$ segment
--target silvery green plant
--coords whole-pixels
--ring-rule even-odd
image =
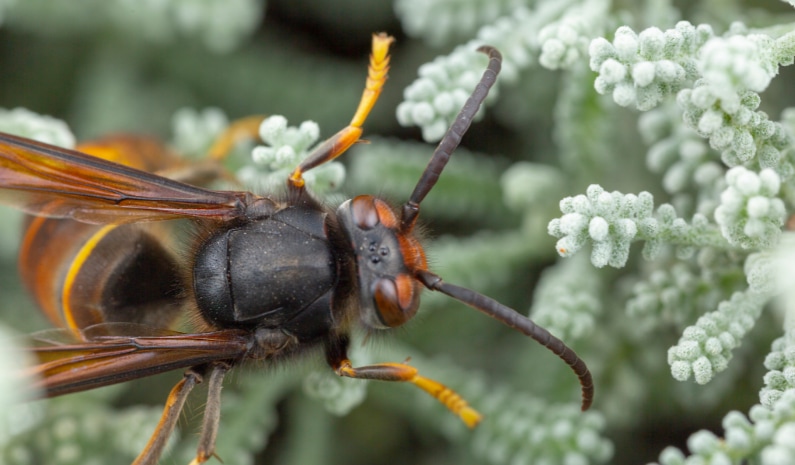
[[[623,24],[644,24],[643,13],[662,12],[677,13],[669,2],[644,2],[644,7],[612,14],[609,2],[581,2],[545,18],[552,2],[539,2],[530,10],[519,7],[496,21],[526,21],[527,16],[546,22],[521,40],[509,39],[512,47],[523,48],[530,57],[522,68],[535,63],[545,68],[568,70],[559,98],[557,126],[564,175],[587,186],[584,193],[562,198],[559,215],[548,222],[548,233],[558,239],[555,248],[564,261],[546,272],[535,293],[536,301],[530,314],[551,327],[556,334],[577,338],[584,326],[592,339],[597,331],[623,331],[588,323],[605,297],[605,280],[583,277],[605,267],[634,269],[636,275],[622,279],[609,301],[627,308],[626,318],[640,322],[634,330],[642,334],[671,323],[680,328],[680,340],[666,350],[670,373],[675,380],[707,384],[732,365],[732,358],[773,300],[787,289],[775,280],[784,260],[781,249],[788,217],[792,214],[794,133],[786,115],[779,121],[761,110],[764,92],[795,56],[795,28],[789,23],[756,27],[740,21],[693,24],[685,20],[636,28]],[[795,458],[792,446],[792,383],[785,340],[792,336],[781,336],[764,364],[769,370],[759,401],[748,419],[733,411],[725,419],[725,441],[706,433],[697,433],[688,444],[693,456],[668,448],[659,458],[664,465],[707,463],[791,463]],[[594,93],[609,97],[615,105],[638,111],[638,130],[647,147],[646,165],[658,183],[636,193],[602,187],[608,184],[631,185],[630,178],[653,181],[653,176],[633,174],[616,157],[633,155],[623,147],[611,147],[607,138],[617,133],[586,129],[585,124],[606,126],[599,118],[626,118],[597,96],[588,97],[584,86],[589,81]],[[583,254],[590,254],[591,271],[564,264]],[[464,52],[456,49],[451,55],[435,59],[435,64],[453,60]],[[610,162],[625,180],[603,174]],[[409,103],[417,98],[410,85],[404,96]],[[421,86],[428,72],[421,70],[415,86]],[[430,138],[423,119],[409,121],[421,125]],[[728,11],[741,12],[741,7],[733,3]],[[792,305],[784,305],[787,320]],[[512,75],[504,83],[517,81]]]
[[[751,10],[746,2],[648,0],[619,3],[606,0],[420,0],[323,2],[78,0],[67,2],[0,0],[4,47],[0,47],[0,106],[57,115],[83,140],[119,130],[159,134],[181,153],[201,158],[217,135],[237,118],[251,114],[286,115],[257,141],[260,163],[244,167],[239,154],[250,160],[253,145],[240,144],[230,158],[230,170],[268,178],[288,151],[297,158],[318,139],[344,125],[362,89],[362,62],[325,53],[350,47],[355,38],[399,23],[406,38],[395,43],[390,81],[365,128],[365,139],[342,158],[348,174],[332,183],[347,194],[382,194],[398,202],[405,200],[430,156],[432,145],[405,140],[409,132],[396,125],[418,126],[427,141],[438,140],[482,71],[486,59],[474,49],[485,42],[502,50],[505,66],[496,90],[423,207],[430,266],[451,281],[477,290],[524,311],[575,348],[596,376],[596,403],[583,415],[576,406],[577,387],[567,372],[522,339],[436,295],[424,295],[420,321],[388,340],[360,334],[369,343],[352,352],[356,362],[406,360],[458,391],[486,417],[472,433],[420,393],[398,386],[348,383],[317,367],[295,363],[277,370],[242,369],[225,385],[218,453],[225,463],[255,463],[255,456],[290,464],[374,462],[411,449],[411,460],[461,464],[567,464],[630,463],[627,452],[640,450],[636,434],[673,410],[682,417],[672,430],[723,416],[722,431],[694,433],[684,449],[644,450],[644,457],[664,465],[714,463],[793,464],[793,316],[791,235],[786,226],[793,207],[793,96],[784,74],[793,58],[791,1]],[[17,430],[0,441],[0,460],[9,463],[129,463],[150,434],[173,377],[59,398],[13,413]],[[2,258],[2,321],[28,332],[42,329],[14,279],[17,227],[4,212]],[[170,460],[187,464],[196,445],[191,422],[180,422],[180,435],[170,446]],[[63,133],[19,114],[11,118],[38,133]],[[749,409],[742,399],[749,389],[759,389],[758,404]],[[398,105],[399,86],[417,76]],[[197,417],[203,400],[198,397],[188,418]],[[290,123],[317,120],[317,129]],[[415,75],[410,62],[425,63]]]

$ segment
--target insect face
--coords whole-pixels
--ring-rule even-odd
[[[368,195],[361,195],[343,203],[337,210],[337,215],[345,235],[352,248],[355,259],[360,299],[360,313],[363,323],[370,328],[381,329],[393,328],[402,325],[414,316],[418,308],[421,285],[414,277],[414,270],[425,269],[427,265],[423,249],[412,235],[403,233],[398,229],[399,221],[395,213],[384,201]]]

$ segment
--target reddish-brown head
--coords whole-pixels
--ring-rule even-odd
[[[399,219],[393,209],[384,201],[370,195],[361,195],[345,202],[338,208],[337,215],[354,251],[359,284],[360,312],[364,323],[369,327],[379,329],[393,328],[402,325],[414,316],[419,305],[419,296],[422,285],[415,277],[418,271],[428,269],[424,250],[411,232],[401,232]]]

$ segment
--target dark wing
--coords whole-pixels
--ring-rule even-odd
[[[34,340],[39,346],[27,349],[37,360],[36,365],[25,369],[22,375],[30,379],[32,386],[49,397],[86,390],[136,379],[176,369],[195,366],[214,361],[226,360],[235,361],[244,357],[250,346],[250,334],[241,330],[224,330],[194,334],[186,334],[169,331],[159,335],[128,336],[112,335],[92,336],[90,340],[82,341],[69,335],[69,330],[52,330],[43,332],[41,336],[34,335]]]
[[[6,134],[0,132],[0,201],[36,215],[63,218],[70,218],[89,223],[121,223],[138,221],[163,220],[178,217],[210,218],[220,220],[239,218],[257,197],[245,192],[214,191],[200,188],[74,151]]]

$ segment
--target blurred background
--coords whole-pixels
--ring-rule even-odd
[[[352,358],[355,365],[408,359],[424,373],[459,392],[487,417],[478,429],[470,432],[442,407],[410,385],[338,380],[317,356],[278,367],[247,366],[236,369],[225,383],[217,455],[226,464],[529,464],[644,463],[654,460],[665,445],[683,446],[687,436],[701,427],[720,431],[720,418],[730,409],[745,411],[755,402],[765,369],[760,360],[777,334],[775,321],[762,321],[737,353],[729,370],[708,387],[672,380],[666,360],[666,348],[675,343],[685,322],[660,321],[643,334],[618,304],[641,264],[600,271],[596,282],[585,276],[572,286],[597,287],[593,330],[566,340],[592,368],[597,392],[593,412],[579,414],[579,384],[566,365],[537,344],[452,300],[426,293],[417,320],[388,335],[355,340]],[[417,78],[418,67],[468,41],[483,26],[523,5],[535,12],[551,1],[430,1],[437,9],[420,10],[418,2],[263,0],[113,0],[0,0],[0,107],[9,110],[20,107],[65,121],[80,141],[115,132],[144,133],[174,142],[177,112],[218,108],[229,121],[252,114],[284,115],[293,126],[307,120],[317,121],[324,138],[346,125],[355,110],[364,82],[372,32],[384,31],[395,36],[389,80],[364,129],[370,144],[357,146],[341,159],[347,170],[346,181],[328,200],[364,193],[385,195],[398,204],[406,199],[433,150],[415,127],[400,127],[394,114],[406,87]],[[658,175],[647,172],[642,158],[648,149],[636,132],[638,113],[609,104],[593,90],[593,72],[558,72],[532,65],[501,89],[491,108],[472,127],[423,209],[432,269],[451,282],[478,290],[527,315],[543,270],[559,259],[545,224],[559,215],[558,201],[594,182],[630,193],[646,189],[660,195]],[[0,464],[124,464],[132,461],[154,428],[169,390],[182,375],[176,372],[89,392],[20,405],[3,413],[6,431],[0,436]],[[610,6],[611,18],[633,18],[633,27],[673,27],[673,18],[710,21],[716,30],[725,30],[733,19],[770,22],[786,11],[782,2],[677,2],[651,1]],[[15,270],[22,215],[3,209],[0,242],[0,322],[10,331],[22,335],[49,327],[23,290]],[[206,389],[199,387],[193,394],[163,464],[188,463],[195,449]],[[780,77],[762,101],[775,116],[792,96],[787,75]],[[527,198],[510,197],[504,187],[531,162],[536,183]],[[436,20],[439,37],[412,32],[411,23]],[[566,259],[571,270],[591,268],[586,255]],[[570,178],[549,167],[562,164],[581,166]],[[613,159],[571,155],[592,151]],[[658,11],[678,13],[654,17]]]

